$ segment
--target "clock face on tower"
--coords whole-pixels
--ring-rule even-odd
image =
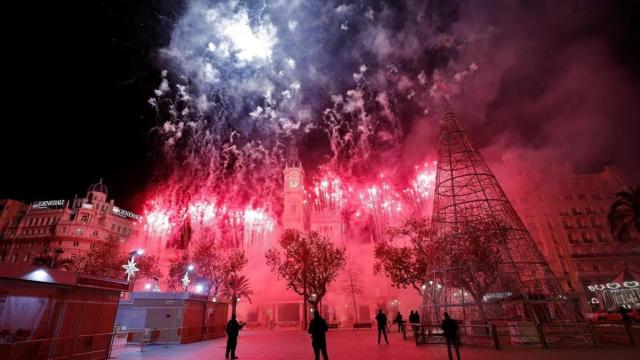
[[[291,179],[289,182],[289,187],[292,189],[296,189],[298,185],[298,183],[296,179]]]

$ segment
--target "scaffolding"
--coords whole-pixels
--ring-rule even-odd
[[[528,231],[519,217],[490,169],[479,152],[475,150],[466,134],[460,127],[449,103],[445,99],[439,142],[436,184],[432,222],[436,235],[430,246],[430,264],[424,289],[424,315],[432,322],[441,321],[445,310],[458,320],[482,320],[532,321],[539,324],[563,320],[577,320],[577,314]]]

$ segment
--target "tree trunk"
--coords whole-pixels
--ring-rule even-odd
[[[238,314],[236,313],[237,305],[237,297],[233,296],[235,297],[232,300],[232,316]]]
[[[477,300],[478,307],[480,314],[481,318],[483,321],[487,321],[487,319],[483,303],[482,302],[482,298],[479,299],[481,300]]]
[[[305,296],[303,296],[303,313],[304,329],[306,329],[308,325],[308,316],[307,305],[307,301]]]
[[[319,312],[320,311],[318,305],[320,301],[318,300],[314,301],[316,302],[311,302],[310,300],[309,304],[311,305],[311,309],[315,312]],[[322,316],[321,312],[320,313]]]
[[[352,299],[354,307],[354,323],[358,323],[358,310],[356,300],[356,296],[354,290],[352,286]]]

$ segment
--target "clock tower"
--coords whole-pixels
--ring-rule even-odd
[[[304,202],[305,198],[304,187],[304,172],[296,153],[286,163],[284,171],[284,209],[282,222],[284,229],[296,229],[300,231],[306,231]]]

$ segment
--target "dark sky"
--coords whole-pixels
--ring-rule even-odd
[[[154,64],[154,52],[168,42],[178,1],[172,1],[173,6],[163,6],[163,2],[147,1],[102,1],[44,2],[35,6],[28,4],[14,12],[22,20],[20,28],[9,37],[11,50],[10,65],[4,64],[5,98],[5,113],[0,144],[3,174],[0,181],[0,196],[28,200],[62,198],[70,198],[76,193],[82,195],[90,184],[103,177],[117,203],[130,208],[136,208],[136,195],[144,186],[152,167],[149,149],[149,129],[155,120],[155,113],[151,111],[146,101],[159,80],[159,71]]]
[[[5,14],[19,20],[19,25],[6,30],[4,58],[4,117],[0,139],[2,170],[0,178],[0,198],[9,197],[28,201],[72,197],[74,193],[83,194],[88,185],[103,177],[118,204],[133,210],[140,210],[141,193],[152,177],[156,157],[150,129],[158,119],[146,102],[160,81],[158,50],[168,45],[175,20],[184,12],[182,1],[113,0],[103,1],[46,2],[36,5],[26,4]],[[615,77],[607,75],[611,68],[631,84],[619,93],[610,93],[606,95],[636,101],[640,70],[639,19],[640,9],[637,1],[615,1],[577,15],[580,21],[573,20],[568,12],[566,23],[561,20],[539,35],[530,47],[524,47],[524,55],[540,54],[539,58],[523,58],[520,65],[501,72],[502,82],[491,101],[479,100],[471,94],[469,104],[460,111],[465,115],[482,107],[481,117],[512,118],[520,106],[541,107],[522,101],[548,91],[548,83],[537,89],[535,78],[543,71],[551,76],[573,62],[583,63],[595,53],[592,47],[585,51],[578,45],[572,53],[563,50],[576,44],[571,39],[578,38],[587,45],[592,37],[606,58],[602,63],[605,80]],[[628,118],[616,124],[629,130],[606,132],[611,137],[589,160],[577,159],[580,169],[593,170],[607,163],[617,163],[632,176],[638,176],[638,144],[638,112],[628,112]],[[527,114],[521,129],[517,120],[486,123],[480,120],[475,122],[479,145],[489,147],[498,133],[510,135],[509,141],[534,146],[550,136],[544,127],[529,126],[548,114],[546,108]],[[502,18],[501,8],[494,5],[485,21],[507,24],[514,22],[522,26],[513,33],[523,35],[522,44],[528,44],[528,34],[538,21],[541,27],[549,26],[548,20],[536,17],[546,14],[548,10],[526,9],[537,2],[523,2],[517,10],[507,9]],[[514,47],[498,42],[496,55],[513,52]],[[530,28],[519,19],[530,10],[532,14]],[[588,64],[576,70],[577,77],[593,68]],[[583,98],[566,101],[565,106],[575,108]],[[487,93],[476,84],[476,94]],[[616,146],[617,136],[627,145]],[[599,80],[595,79],[588,80],[597,88]],[[597,131],[597,127],[586,127],[591,132]],[[446,16],[456,18],[455,10]],[[566,149],[559,149],[559,154],[565,155]],[[609,146],[611,153],[600,150]],[[557,137],[570,136],[561,132]]]

